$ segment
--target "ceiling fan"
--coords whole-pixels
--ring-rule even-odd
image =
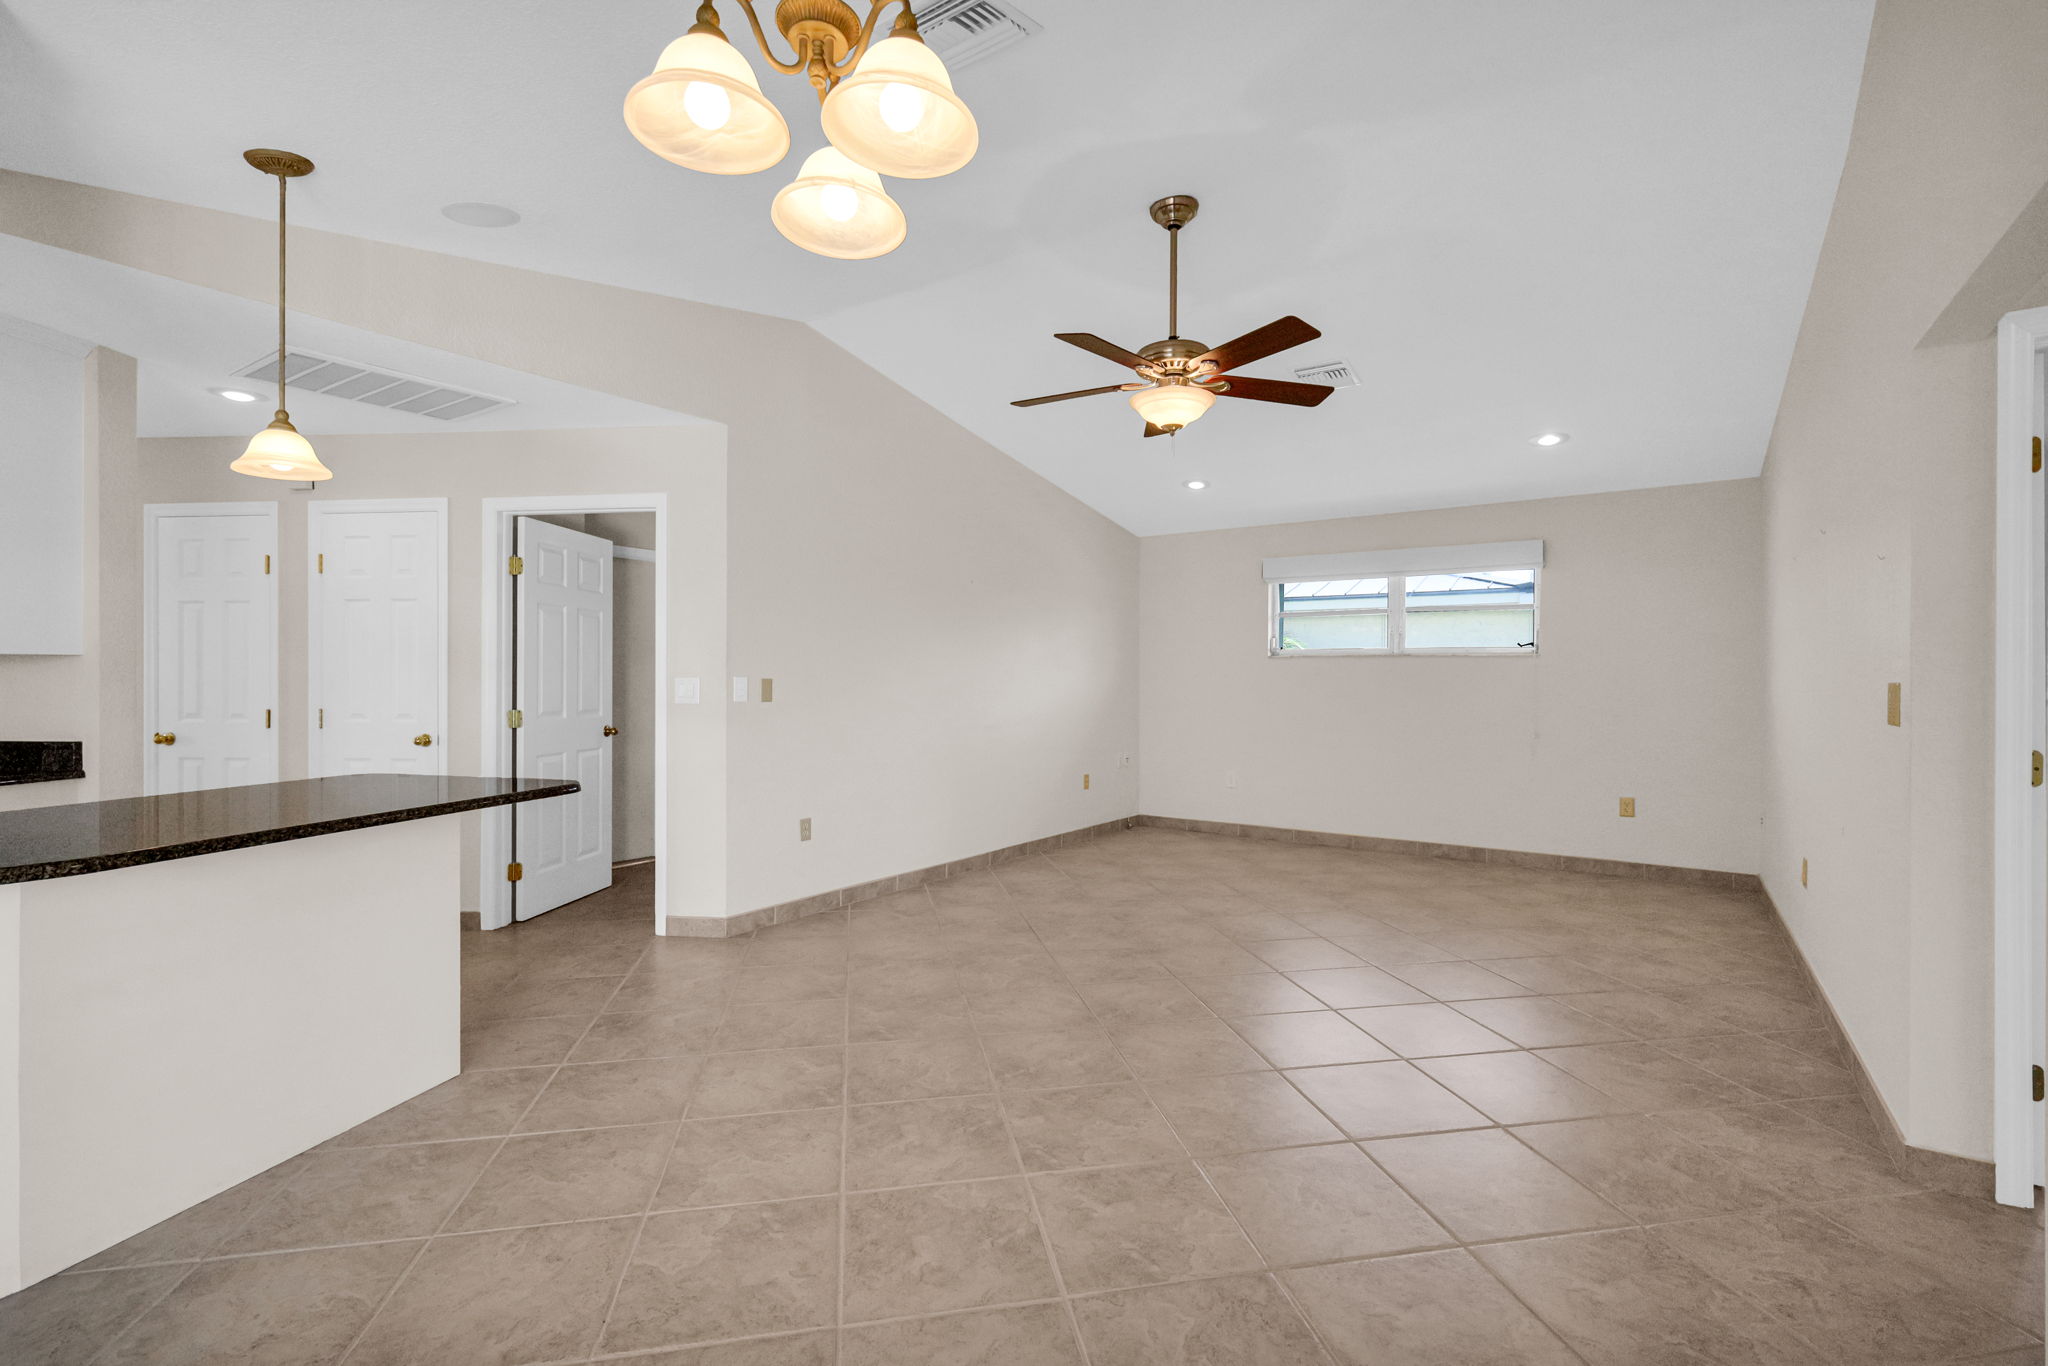
[[[1314,407],[1334,392],[1331,386],[1229,375],[1228,371],[1319,337],[1321,332],[1292,314],[1214,348],[1178,336],[1178,232],[1195,217],[1199,202],[1191,195],[1170,195],[1151,204],[1150,217],[1169,232],[1169,336],[1132,352],[1089,333],[1059,333],[1056,338],[1130,368],[1140,377],[1139,381],[1014,401],[1012,406],[1026,407],[1108,392],[1129,392],[1131,406],[1146,419],[1145,437],[1171,433],[1203,416],[1217,395]]]

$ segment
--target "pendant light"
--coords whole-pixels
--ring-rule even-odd
[[[740,175],[767,169],[781,161],[791,144],[787,125],[780,111],[763,95],[750,62],[725,37],[711,4],[704,4],[693,27],[663,50],[652,73],[629,89],[624,105],[624,119],[633,136],[651,151],[678,165],[715,174]]]
[[[880,177],[829,145],[807,156],[797,178],[778,192],[771,206],[771,219],[778,230],[793,243],[816,254],[841,259],[870,259],[890,252],[905,240],[908,224],[902,208],[884,191]]]
[[[332,477],[332,472],[322,464],[310,443],[292,426],[286,407],[286,188],[289,180],[309,173],[315,168],[308,158],[272,149],[251,149],[243,154],[250,166],[278,178],[278,295],[277,408],[272,422],[252,438],[242,455],[231,464],[231,471],[262,478],[298,482],[322,481]]]
[[[907,3],[889,37],[870,46],[851,75],[834,86],[823,102],[820,118],[829,141],[852,159],[876,172],[901,178],[929,178],[945,175],[966,165],[978,148],[978,129],[971,111],[955,92],[943,61],[922,42]]]

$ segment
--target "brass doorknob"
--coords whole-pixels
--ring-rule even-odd
[[[619,732],[619,727],[608,725],[603,728],[603,734],[607,737],[616,736]]]
[[[415,746],[425,747],[430,746],[433,742],[430,734],[422,734],[415,737],[412,742]]]
[[[152,743],[159,745],[171,745],[175,743],[176,739],[175,733],[158,732],[153,734]]]

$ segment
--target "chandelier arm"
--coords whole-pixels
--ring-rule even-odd
[[[828,64],[835,84],[856,67],[870,45],[879,15],[893,3],[901,3],[902,10],[892,28],[892,35],[904,31],[913,36],[918,36],[911,0],[869,0],[869,13],[863,23],[857,40],[838,63]]]
[[[753,7],[753,0],[737,0],[748,20],[764,59],[774,69],[783,74],[796,74],[806,71],[807,67],[802,51],[793,48],[794,57],[786,63],[773,53],[763,27]],[[709,8],[709,0],[706,0],[705,8]]]

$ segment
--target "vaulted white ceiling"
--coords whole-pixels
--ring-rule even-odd
[[[294,220],[314,227],[808,320],[898,382],[1134,531],[1152,533],[1739,477],[1758,472],[1847,142],[1871,0],[1300,0],[1290,3],[1015,0],[1044,31],[955,77],[982,122],[981,155],[951,178],[889,184],[912,222],[906,246],[874,263],[827,262],[788,245],[768,225],[767,202],[821,137],[808,85],[762,71],[796,136],[789,162],[752,178],[705,177],[667,165],[633,143],[618,115],[622,94],[691,18],[687,0],[350,0],[0,0],[0,166],[258,216],[271,212],[271,186],[239,160],[245,146],[287,146],[320,163],[294,190]],[[1093,331],[1131,347],[1164,335],[1165,239],[1144,206],[1174,191],[1201,197],[1202,214],[1184,235],[1182,331],[1213,344],[1288,312],[1322,327],[1324,339],[1246,370],[1285,378],[1294,365],[1345,359],[1362,378],[1314,411],[1228,400],[1176,438],[1148,440],[1115,394],[1021,411],[1007,400],[1119,381],[1125,372],[1051,339],[1052,331]],[[507,204],[524,217],[508,230],[460,228],[438,212],[458,200]],[[1527,443],[1545,429],[1574,437],[1550,452]]]

